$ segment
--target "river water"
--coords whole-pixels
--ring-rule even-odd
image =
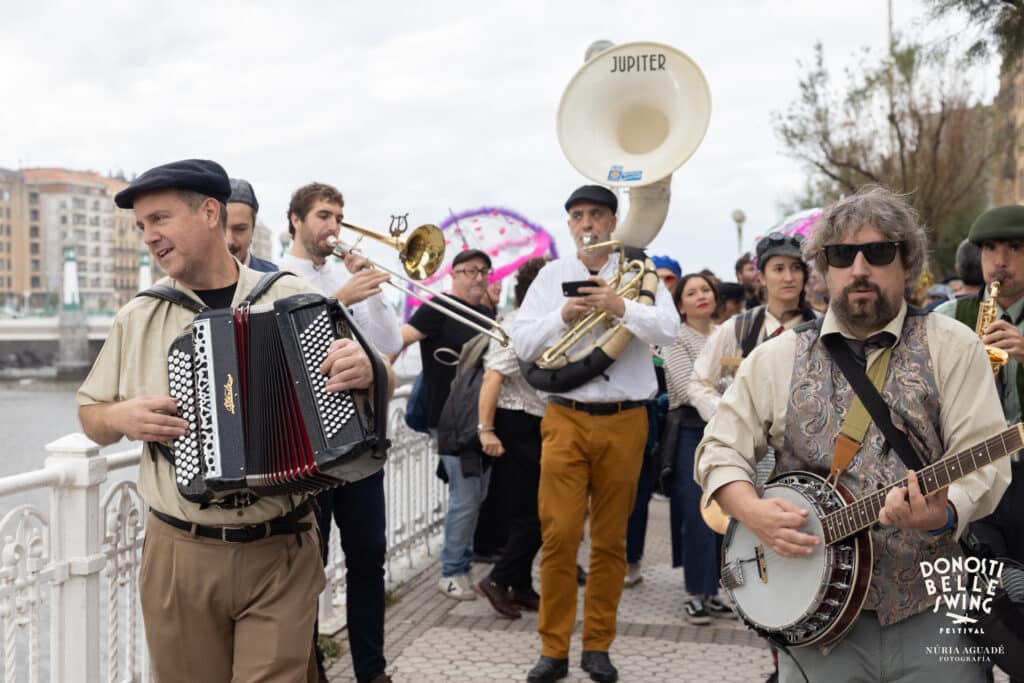
[[[76,394],[78,383],[57,382],[49,379],[0,381],[0,469],[0,477],[41,468],[48,454],[45,445],[69,433],[82,431],[77,416]],[[37,507],[45,516],[49,516],[48,502],[45,489],[0,497],[0,518],[16,505],[31,504]],[[129,444],[124,441],[103,450],[110,452],[125,449]],[[116,473],[118,478],[130,476],[129,471]]]

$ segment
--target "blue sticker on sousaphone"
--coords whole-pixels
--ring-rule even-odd
[[[617,165],[609,168],[607,179],[608,182],[633,182],[641,180],[643,171],[639,170],[624,171],[622,165]]]

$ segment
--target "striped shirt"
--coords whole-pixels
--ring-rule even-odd
[[[664,360],[664,365],[669,397],[669,406],[671,410],[683,405],[692,405],[688,386],[690,382],[694,362],[709,338],[683,321],[679,327],[675,342],[661,348],[661,354]],[[709,334],[714,331],[716,326],[712,325]]]

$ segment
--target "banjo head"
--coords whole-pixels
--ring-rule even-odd
[[[769,547],[764,545],[752,531],[734,520],[730,523],[723,549],[723,567],[738,561],[743,577],[743,584],[726,590],[743,619],[769,631],[782,631],[797,624],[805,618],[819,599],[829,575],[828,548],[822,543],[815,547],[811,555],[798,558],[782,557]],[[819,516],[815,514],[816,504],[808,495],[780,483],[768,484],[762,498],[770,499],[779,498],[811,511],[800,530],[823,540],[824,534]],[[759,571],[758,554],[763,558],[763,573]]]

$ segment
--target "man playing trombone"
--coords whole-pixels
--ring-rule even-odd
[[[349,641],[353,667],[358,683],[385,683],[391,679],[385,674],[386,662],[384,655],[385,563],[386,545],[384,479],[382,470],[367,478],[317,495],[324,565],[327,561],[332,515],[338,527],[346,566],[346,607]],[[296,190],[291,199],[288,212],[289,232],[293,239],[292,247],[279,264],[282,270],[291,271],[322,291],[325,296],[333,296],[352,313],[353,319],[379,353],[394,354],[402,348],[397,316],[381,295],[380,286],[391,277],[380,270],[368,268],[366,260],[353,255],[346,256],[344,265],[332,258],[333,248],[330,238],[338,239],[345,201],[337,189],[327,184],[312,183]],[[321,680],[325,680],[322,654],[317,646],[316,651]]]
[[[541,473],[538,500],[543,542],[540,567],[541,591],[538,630],[542,639],[541,657],[526,679],[532,683],[552,682],[568,675],[569,642],[576,615],[576,559],[589,498],[591,515],[591,561],[585,596],[582,667],[598,682],[616,682],[618,675],[607,654],[615,635],[616,616],[626,568],[625,548],[627,520],[633,507],[649,423],[643,401],[655,395],[657,384],[649,346],[672,343],[679,323],[669,292],[653,277],[654,305],[644,305],[623,296],[606,283],[619,271],[623,255],[606,245],[616,225],[617,196],[602,186],[590,185],[577,188],[566,203],[569,229],[579,250],[575,256],[556,260],[543,268],[526,296],[512,331],[513,345],[522,361],[531,362],[565,335],[574,321],[601,310],[635,335],[607,369],[571,389],[543,394],[548,400],[542,423]],[[594,284],[578,288],[578,296],[563,296],[563,283],[588,279]],[[586,333],[579,342],[593,344],[604,328]]]

